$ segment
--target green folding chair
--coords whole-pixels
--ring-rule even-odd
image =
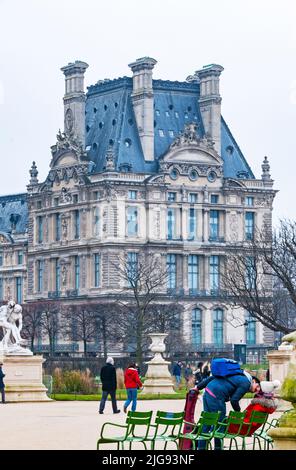
[[[230,439],[229,446],[229,450],[231,450],[232,444],[234,441],[235,445],[237,451],[238,449],[238,444],[236,438],[241,436],[239,435],[244,424],[245,426],[244,420],[246,413],[242,412],[230,411],[228,417],[224,418],[223,422],[218,423],[219,427],[215,430],[213,438],[221,439],[222,443],[221,447],[224,448],[224,439]],[[231,428],[235,425],[237,430],[235,432],[231,431]]]
[[[253,434],[250,435],[253,424],[260,424],[264,427],[268,417],[268,413],[260,412],[256,411],[252,411],[249,422],[243,422],[243,433],[240,435],[236,436],[236,440],[237,439],[241,438],[242,442],[241,450],[246,450],[246,439],[254,436],[253,435]],[[254,440],[253,438],[253,450],[255,446]]]
[[[184,412],[178,412],[178,413],[162,411],[157,411],[155,423],[150,425],[150,428],[154,428],[153,434],[149,435],[146,440],[151,443],[151,450],[155,450],[155,442],[160,441],[165,442],[164,449],[165,451],[169,442],[174,442],[178,449],[178,439],[179,439],[182,427],[184,415]]]
[[[97,449],[98,451],[101,444],[117,443],[117,450],[121,449],[124,450],[124,443],[127,442],[129,443],[129,449],[132,449],[132,442],[141,442],[146,450],[147,448],[145,442],[147,438],[149,432],[152,416],[152,411],[146,412],[136,412],[129,411],[127,416],[125,425],[120,425],[116,423],[109,423],[111,422],[104,423],[103,428],[102,426],[100,437],[97,442]],[[122,429],[122,435],[118,436],[106,436],[106,430],[109,426],[109,433],[110,431],[110,427],[117,429]]]
[[[256,444],[257,441],[258,443],[259,448],[261,451],[261,441],[263,444],[263,450],[268,450],[273,447],[273,441],[272,437],[267,434],[267,431],[271,429],[271,428],[275,428],[278,427],[279,423],[279,419],[273,418],[270,422],[266,421],[265,425],[261,428],[254,432],[253,437],[254,438],[253,443],[253,449],[255,448]]]
[[[206,445],[205,449],[208,450],[208,448],[212,449],[211,442],[213,438],[219,422],[220,411],[216,412],[212,412],[202,411],[199,419],[190,433],[180,434],[180,439],[191,439],[192,443],[193,450],[196,450],[197,443],[201,441],[206,441]],[[185,421],[182,421],[186,424],[190,424],[192,427],[192,424]]]

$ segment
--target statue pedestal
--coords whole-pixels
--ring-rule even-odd
[[[47,388],[42,384],[42,363],[45,361],[42,356],[13,356],[7,355],[3,357],[3,371],[5,375],[4,381],[6,398],[7,402],[25,402],[48,401],[52,400],[46,395]]]
[[[270,377],[270,381],[279,380],[282,384],[288,373],[288,368],[293,354],[293,350],[289,349],[284,350],[275,350],[268,353],[267,355],[269,363]]]
[[[164,340],[167,334],[158,333],[150,334],[149,335],[152,340],[151,351],[155,353],[155,355],[151,361],[147,362],[148,368],[146,375],[146,379],[144,383],[144,387],[142,393],[159,394],[157,393],[168,394],[175,394],[174,385],[168,367],[170,363],[169,361],[165,361],[161,353],[165,351],[165,347]]]

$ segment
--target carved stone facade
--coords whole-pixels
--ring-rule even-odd
[[[52,148],[52,157],[49,174],[44,182],[38,183],[36,164],[32,166],[30,183],[28,187],[28,216],[27,233],[14,244],[0,234],[0,250],[4,255],[5,262],[0,270],[5,285],[3,298],[15,297],[13,278],[21,269],[23,273],[23,300],[29,302],[53,298],[67,303],[71,292],[71,303],[97,302],[103,299],[113,301],[122,284],[117,267],[120,257],[129,252],[138,253],[144,249],[163,256],[165,264],[171,254],[175,271],[173,295],[184,307],[182,326],[186,342],[193,344],[194,327],[193,313],[198,310],[201,314],[201,343],[209,346],[215,343],[215,311],[223,312],[223,345],[246,342],[245,326],[234,327],[228,320],[229,308],[222,300],[218,285],[213,287],[213,277],[223,269],[223,259],[235,242],[241,247],[246,240],[247,224],[251,218],[259,229],[265,224],[271,229],[272,202],[275,195],[266,162],[262,179],[230,177],[225,173],[225,163],[219,150],[221,138],[218,130],[221,118],[219,97],[209,97],[210,89],[204,87],[201,113],[205,116],[213,108],[213,116],[220,121],[213,124],[205,117],[205,126],[189,121],[179,135],[174,137],[157,162],[157,171],[122,171],[122,162],[118,162],[115,145],[103,156],[102,171],[97,172],[89,168],[90,158],[81,142],[84,131],[80,130],[82,104],[76,117],[74,102],[69,108],[70,81],[68,73],[77,72],[76,80],[86,64],[78,62],[65,69],[68,90],[65,102],[65,132],[59,131],[56,144]],[[149,81],[143,96],[139,96],[139,82],[134,83],[133,106],[138,99],[148,121],[141,120],[138,112],[136,123],[129,122],[130,128],[141,123],[140,139],[145,147],[145,159],[151,163],[153,147],[153,126],[150,121],[153,98],[148,92],[153,82]],[[256,329],[256,344],[272,343],[272,336],[258,323]],[[201,74],[203,81],[210,73],[214,91],[222,67],[215,66]],[[14,261],[18,247],[22,247],[24,254],[22,266],[15,266]],[[165,287],[161,301],[172,302],[171,293]],[[190,89],[194,85],[172,82],[175,89]],[[97,88],[113,89],[109,83],[89,88],[93,94]],[[170,82],[156,83],[164,93]],[[142,62],[151,72],[154,65],[144,58]],[[243,326],[246,312],[239,311],[238,315]],[[137,73],[137,62],[131,65],[136,76],[142,75]],[[81,103],[81,90],[77,89],[76,99]],[[131,145],[127,138],[125,144],[127,148]],[[219,271],[213,271],[216,262]],[[254,215],[248,220],[247,212]],[[121,84],[115,80],[116,89]],[[6,266],[11,272],[5,274]],[[6,258],[10,250],[11,258]]]

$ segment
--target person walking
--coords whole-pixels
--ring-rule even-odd
[[[124,376],[124,380],[127,393],[127,399],[124,404],[124,408],[123,409],[126,414],[127,409],[132,401],[132,411],[136,411],[137,401],[137,395],[138,389],[142,389],[143,385],[140,379],[135,363],[131,363],[125,371]]]
[[[186,366],[184,370],[184,376],[186,383],[186,388],[188,385],[189,381],[192,377],[193,371],[192,373],[192,369],[190,365],[191,364],[186,364]]]
[[[99,413],[103,415],[105,404],[109,394],[110,394],[112,405],[114,415],[115,414],[120,412],[117,407],[116,396],[117,383],[116,376],[116,370],[114,366],[114,361],[112,357],[108,357],[106,361],[106,365],[103,366],[100,373],[100,376],[102,384],[102,397],[100,402]]]
[[[226,415],[226,402],[230,401],[231,404],[234,411],[240,411],[241,409],[239,403],[240,399],[248,392],[256,393],[256,392],[260,391],[260,382],[258,378],[250,375],[248,372],[244,371],[241,374],[233,375],[229,377],[219,377],[211,376],[204,379],[195,386],[199,390],[205,389],[203,396],[203,407],[204,411],[215,412],[220,411],[219,422],[222,422]],[[221,445],[222,441],[219,439],[215,439],[215,450],[221,450]],[[199,441],[199,450],[204,450],[206,446],[206,441]],[[209,429],[205,429],[202,431],[206,431]]]
[[[3,379],[5,376],[5,375],[2,370],[3,363],[0,363],[0,389],[2,400],[2,404],[4,404],[6,403],[5,398],[5,386],[3,380]]]
[[[179,385],[181,381],[181,372],[182,364],[179,360],[179,362],[175,363],[173,367],[173,374],[175,377],[177,386],[179,386]]]

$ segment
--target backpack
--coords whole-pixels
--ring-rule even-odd
[[[244,373],[239,364],[239,363],[231,359],[223,358],[216,358],[211,361],[211,371],[213,376],[220,378],[222,377],[222,378],[235,375],[243,375]]]

